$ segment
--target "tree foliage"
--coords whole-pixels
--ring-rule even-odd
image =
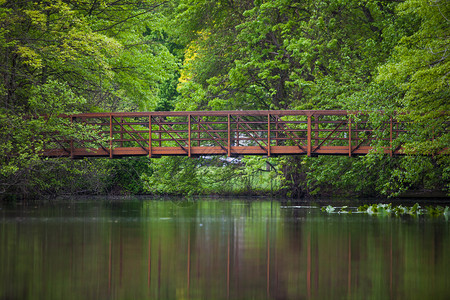
[[[0,2],[0,74],[3,79],[0,83],[0,126],[2,130],[0,142],[0,172],[3,194],[13,190],[23,184],[32,185],[33,177],[39,177],[37,169],[44,170],[46,162],[41,160],[38,155],[44,144],[52,141],[52,135],[57,133],[69,137],[75,137],[83,133],[75,126],[68,126],[68,120],[54,118],[62,114],[95,111],[153,110],[160,100],[158,96],[160,87],[176,75],[177,59],[169,50],[161,38],[163,32],[161,8],[168,1],[150,0],[114,0],[88,1],[68,0],[46,1],[21,1],[5,0]],[[66,162],[61,161],[61,168],[65,169]]]
[[[191,25],[188,30],[198,32],[191,40],[186,54],[188,58],[185,62],[185,81],[180,83],[180,90],[186,98],[202,94],[197,106],[215,109],[233,108],[268,109],[284,109],[288,108],[309,109],[319,108],[323,109],[340,108],[344,106],[341,99],[363,89],[371,80],[378,64],[386,59],[398,39],[385,33],[389,21],[393,19],[395,3],[380,1],[297,1],[276,0],[272,1],[242,1],[238,7],[232,2],[225,1],[210,5],[206,0],[193,8],[187,4],[181,5],[178,17],[187,19]],[[214,15],[214,22],[208,21]]]
[[[443,148],[447,147],[450,143],[450,137],[448,133],[448,128],[450,104],[448,100],[450,96],[450,60],[448,51],[450,47],[449,35],[450,23],[450,1],[416,1],[408,0],[397,7],[399,16],[417,19],[420,24],[417,30],[411,34],[403,36],[392,52],[391,58],[381,67],[377,80],[383,82],[392,82],[402,90],[405,95],[397,103],[397,108],[407,113],[407,120],[412,122],[413,135],[404,147],[409,151],[416,154],[436,154]]]

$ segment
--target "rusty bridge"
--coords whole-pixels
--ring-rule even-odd
[[[120,158],[126,156],[141,156],[156,157],[172,155],[185,156],[198,156],[221,155],[233,156],[248,155],[276,156],[281,155],[305,155],[309,156],[326,155],[364,155],[373,149],[372,142],[376,140],[383,143],[382,150],[389,155],[401,155],[401,144],[395,141],[405,132],[405,124],[391,117],[374,125],[369,120],[369,115],[358,112],[309,110],[305,111],[287,110],[283,111],[213,111],[165,112],[89,113],[66,116],[69,126],[84,129],[87,133],[82,137],[74,137],[68,138],[54,133],[51,141],[45,145],[42,157],[69,157],[73,158],[94,157]]]

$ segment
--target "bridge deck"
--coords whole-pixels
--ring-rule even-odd
[[[41,156],[50,157],[70,157],[74,158],[91,157],[107,157],[142,156],[157,157],[167,155],[201,156],[210,155],[225,155],[229,156],[248,155],[274,156],[279,155],[306,155],[310,156],[321,155],[366,155],[372,148],[371,144],[375,140],[381,142],[385,153],[392,155],[403,154],[397,138],[406,132],[405,123],[386,116],[385,120],[375,125],[371,123],[367,114],[344,111],[298,111],[291,110],[287,111],[216,111],[170,112],[106,113],[91,113],[66,116],[69,125],[80,133],[70,139],[62,137],[59,133],[54,133],[51,143],[47,144]]]

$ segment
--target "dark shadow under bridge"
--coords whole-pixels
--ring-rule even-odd
[[[70,139],[54,137],[52,142],[46,145],[42,155],[46,157],[69,157],[73,158],[92,157],[104,157],[117,158],[127,156],[142,156],[157,157],[169,155],[192,156],[225,155],[229,156],[252,155],[274,156],[281,155],[306,155],[310,156],[323,155],[364,155],[373,149],[371,145],[375,140],[384,143],[382,148],[387,155],[402,155],[401,146],[396,139],[406,132],[404,123],[389,117],[375,125],[369,122],[369,115],[362,113],[335,110],[331,111],[309,110],[305,111],[287,110],[285,111],[208,111],[174,112],[102,113],[89,113],[67,116],[71,125],[87,132],[84,136]]]

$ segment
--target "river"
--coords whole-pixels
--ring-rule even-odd
[[[450,222],[443,217],[383,217],[364,214],[331,214],[321,211],[315,203],[288,203],[267,199],[205,199],[189,200],[138,198],[81,198],[40,204],[0,205],[0,299],[258,299],[450,299]]]

